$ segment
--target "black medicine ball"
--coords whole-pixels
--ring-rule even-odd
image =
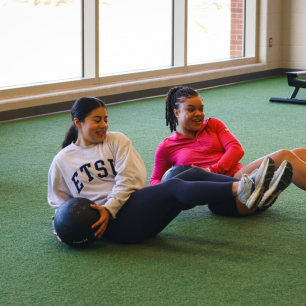
[[[54,227],[58,235],[63,242],[68,245],[73,247],[82,248],[86,247],[90,245],[98,239],[94,235],[98,228],[93,229],[90,227],[100,219],[100,215],[99,211],[89,206],[95,203],[85,198],[72,198],[63,203],[57,210],[54,219]]]
[[[179,166],[175,166],[166,171],[161,180],[161,183],[165,182],[179,174],[181,174],[180,173],[192,168],[191,166],[183,165],[177,165]]]

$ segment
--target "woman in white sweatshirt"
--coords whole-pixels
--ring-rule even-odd
[[[210,173],[202,169],[193,168],[164,183],[145,188],[146,172],[142,159],[132,146],[130,140],[120,132],[108,132],[107,111],[105,105],[100,99],[92,97],[85,97],[77,100],[71,110],[73,123],[67,132],[62,145],[63,149],[56,155],[50,167],[48,179],[48,201],[51,206],[56,209],[64,202],[71,198],[84,197],[96,203],[92,207],[100,212],[100,219],[91,227],[97,229],[95,236],[119,243],[136,243],[158,234],[183,210],[187,210],[199,205],[207,204],[236,206],[236,201],[240,201],[250,208],[256,206],[267,189],[274,172],[274,164],[272,159],[267,157],[258,171],[251,176],[245,176],[240,180],[231,177]]]

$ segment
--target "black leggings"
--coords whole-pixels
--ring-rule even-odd
[[[146,187],[133,193],[117,214],[116,219],[110,220],[106,230],[102,237],[112,242],[129,244],[132,243],[137,243],[147,238],[153,237],[159,233],[183,210],[188,210],[196,206],[209,204],[215,206],[227,204],[236,206],[235,198],[232,194],[232,183],[240,180],[230,177],[211,173],[199,168],[193,168],[178,175],[174,178],[166,182],[157,185]]]
[[[188,171],[184,172],[177,176],[176,177],[182,176],[180,178],[186,181],[205,181],[209,180],[213,177],[214,180],[218,180],[218,182],[235,182],[240,180],[235,178],[222,175],[212,176],[208,174],[207,173],[207,172],[200,168],[195,168],[197,169],[192,169],[192,171]],[[208,204],[208,208],[214,213],[220,215],[234,217],[241,217],[241,216],[238,211],[236,203],[237,202],[232,200],[220,202],[213,202]]]

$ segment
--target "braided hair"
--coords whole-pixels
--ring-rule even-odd
[[[167,127],[169,125],[171,132],[176,131],[176,126],[178,123],[177,119],[174,113],[174,109],[178,109],[179,107],[179,103],[184,103],[186,98],[199,96],[199,93],[193,89],[189,87],[179,86],[177,86],[170,89],[167,95],[165,102],[166,107],[165,111],[166,125]]]

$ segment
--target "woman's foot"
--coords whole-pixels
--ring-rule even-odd
[[[293,174],[293,168],[290,162],[286,160],[285,160],[274,174],[274,175],[270,183],[269,188],[264,194],[258,206],[259,210],[265,210],[272,206],[281,192],[287,188],[290,185]]]
[[[263,161],[259,169],[254,170],[250,175],[243,174],[238,189],[238,199],[250,209],[252,209],[258,206],[262,198],[265,193],[269,188],[270,183],[273,177],[275,169],[275,165],[274,161],[270,156],[266,156]]]

